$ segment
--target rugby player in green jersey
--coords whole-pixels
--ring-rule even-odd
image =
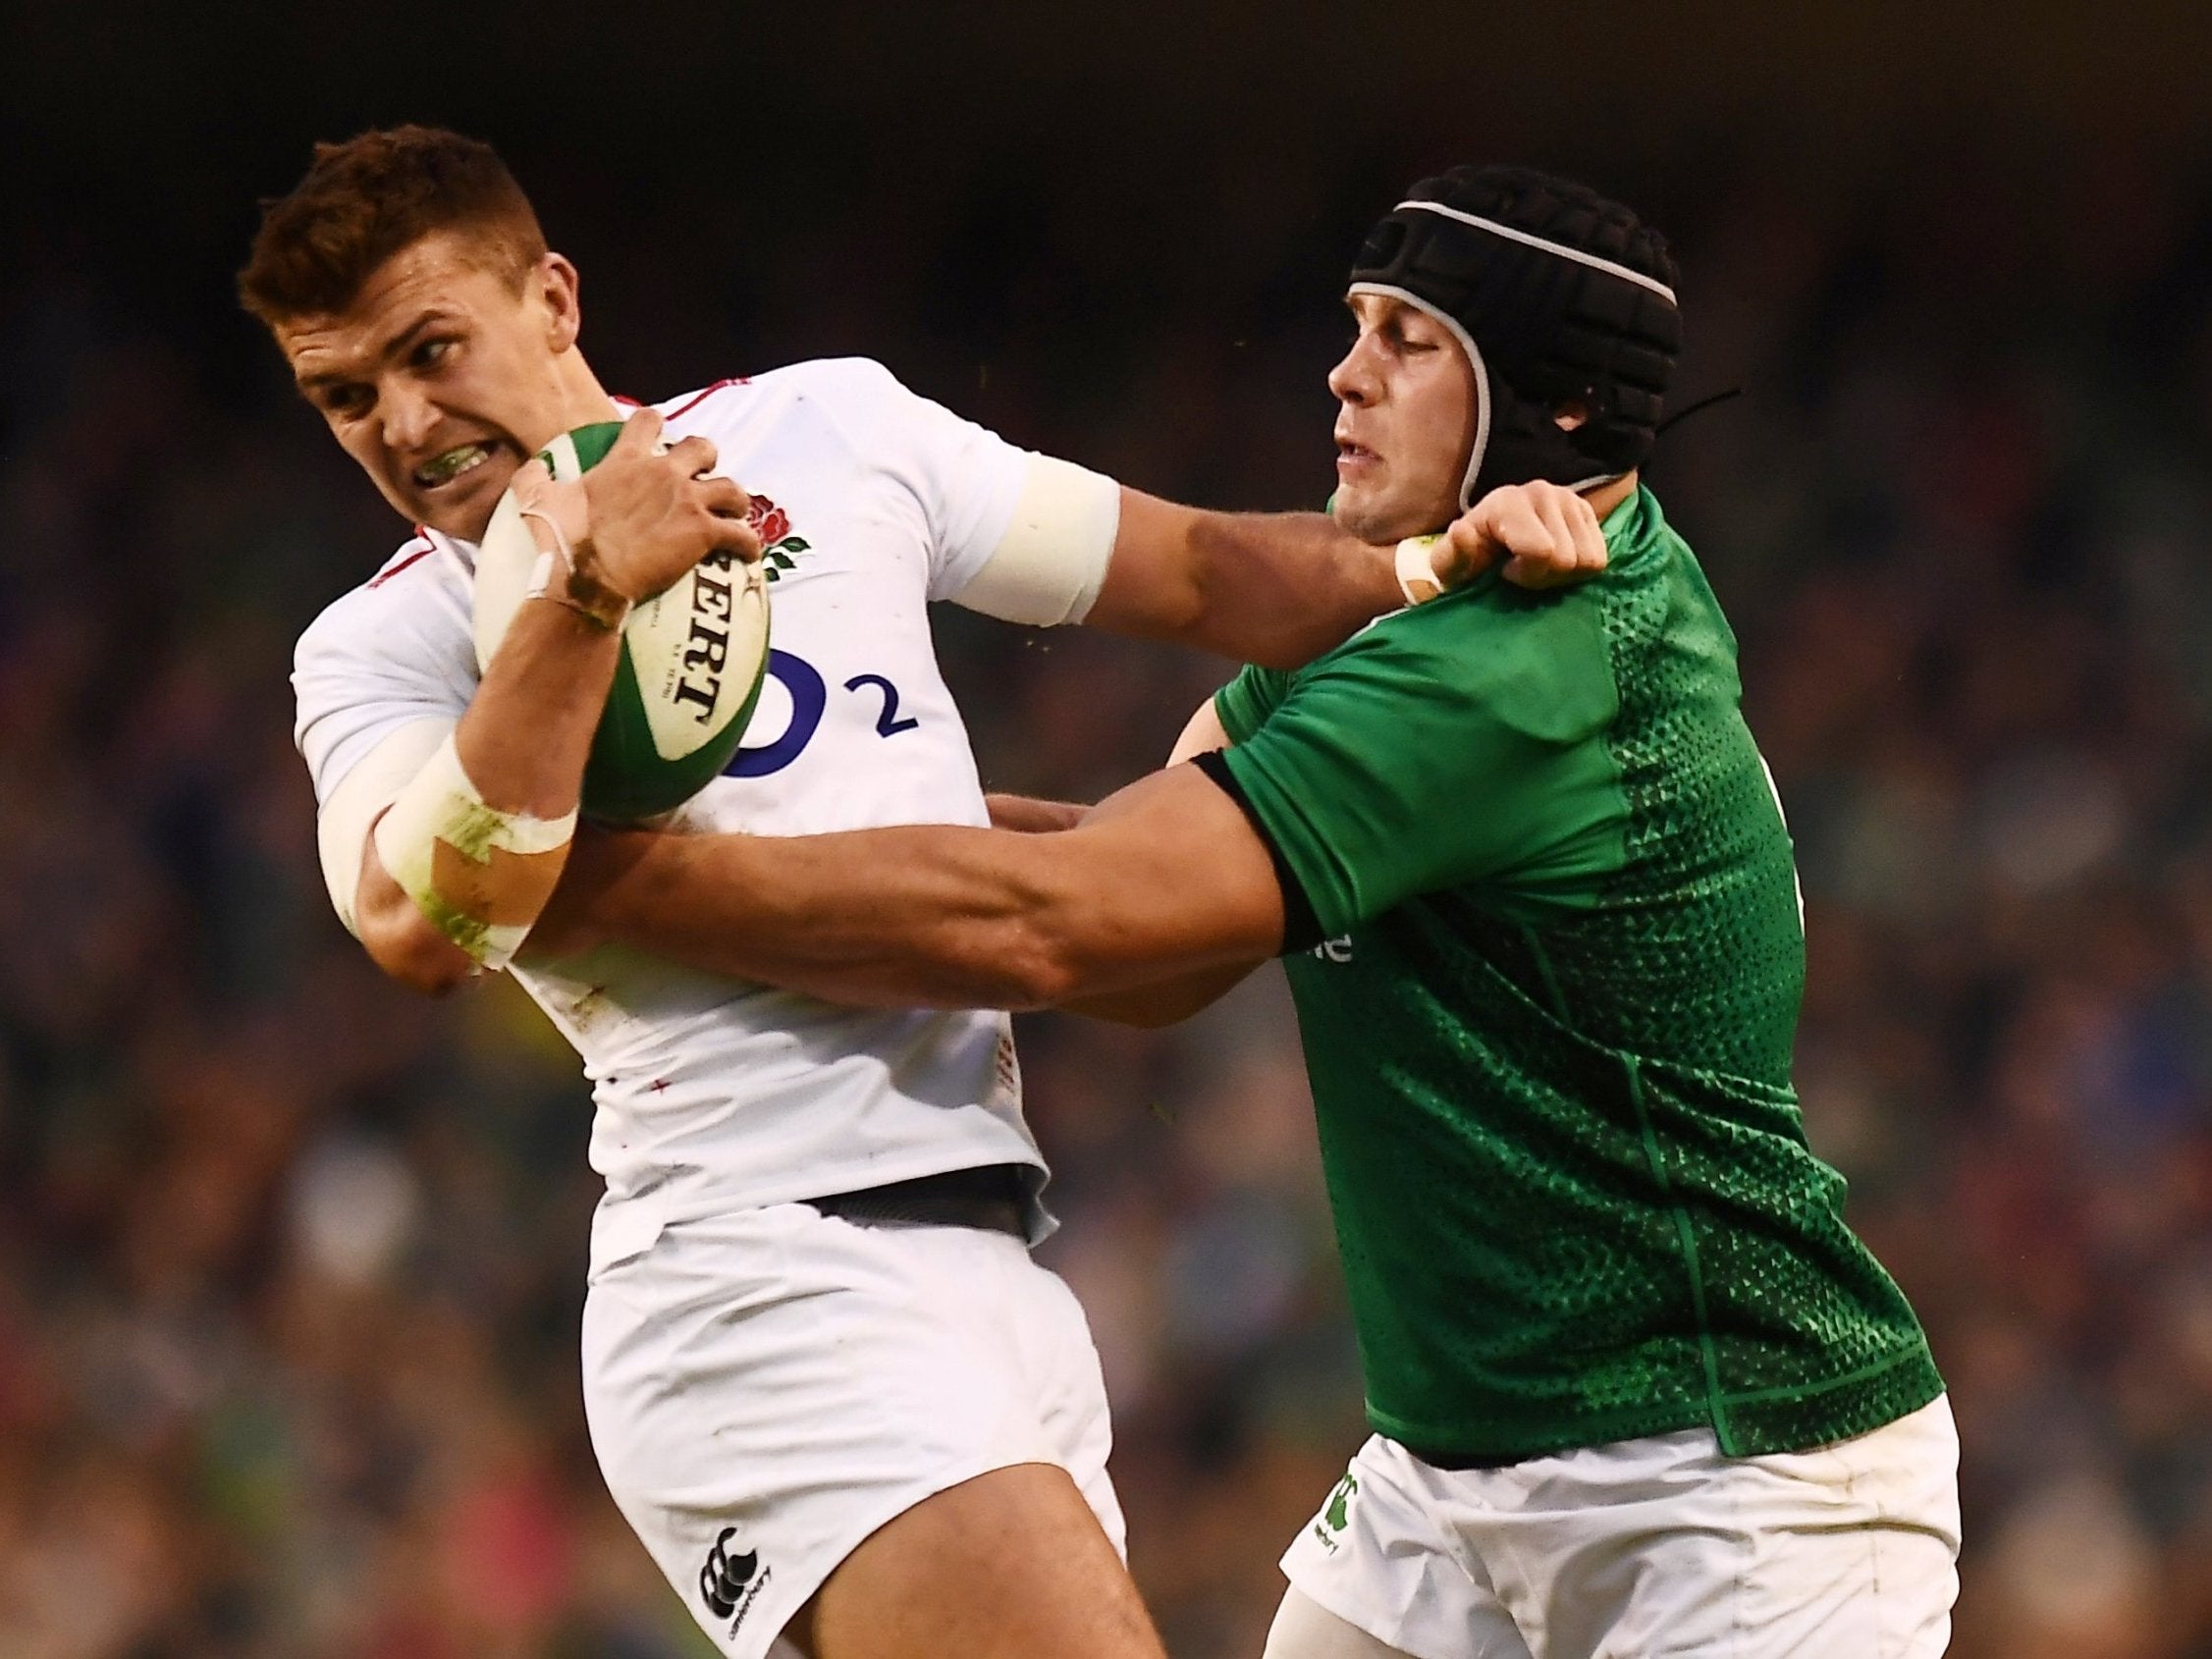
[[[1783,815],[1741,712],[1733,638],[1694,557],[1641,480],[1681,336],[1671,258],[1636,215],[1576,186],[1522,170],[1481,167],[1427,180],[1376,227],[1352,275],[1356,340],[1329,379],[1340,401],[1338,521],[1378,545],[1450,526],[1455,543],[1482,533],[1462,511],[1497,485],[1542,483],[1601,523],[1608,567],[1583,587],[1529,593],[1488,574],[1385,618],[1296,672],[1245,670],[1196,720],[1183,747],[1201,751],[1079,815],[1007,811],[1047,833],[924,827],[796,839],[627,834],[582,842],[555,915],[569,937],[627,937],[701,964],[840,1000],[896,1005],[1075,1006],[1133,1020],[1175,1017],[1279,953],[1296,999],[1376,1432],[1283,1559],[1292,1584],[1268,1644],[1272,1659],[1567,1659],[1568,1655],[1932,1656],[1947,1644],[1958,1542],[1955,1431],[1923,1335],[1900,1292],[1841,1219],[1843,1181],[1807,1150],[1789,1073],[1805,970],[1801,913]]]

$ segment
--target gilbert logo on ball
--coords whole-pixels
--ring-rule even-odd
[[[581,809],[587,817],[613,824],[637,824],[680,806],[725,770],[736,752],[757,699],[768,662],[769,611],[767,587],[759,566],[720,554],[709,557],[659,596],[635,606],[625,623],[616,675],[583,776]],[[539,548],[511,492],[500,501],[480,545],[474,582],[474,633],[479,669],[487,666],[525,598]],[[602,458],[621,429],[620,421],[583,426],[555,440],[540,455],[558,481],[575,479]]]

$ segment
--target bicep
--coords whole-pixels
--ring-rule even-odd
[[[363,848],[374,824],[465,716],[475,691],[472,645],[455,618],[424,610],[403,611],[389,603],[361,606],[356,594],[332,610],[303,636],[296,658],[294,681],[297,705],[297,741],[310,776],[316,800],[318,856],[334,909],[350,931],[359,935],[358,893]],[[451,637],[437,625],[452,622]]]
[[[1229,747],[1231,740],[1213,698],[1208,698],[1193,714],[1175,742],[1167,762],[1170,767],[1182,764],[1200,754],[1217,751]]]
[[[428,580],[434,566],[396,587],[360,589],[334,605],[300,637],[293,675],[297,704],[297,740],[315,787],[319,861],[335,911],[381,968],[402,982],[425,990],[447,988],[473,967],[386,871],[373,840],[378,823],[463,720],[481,688],[463,589]]]
[[[1052,456],[1025,455],[1021,488],[1006,525],[979,566],[958,578],[949,595],[964,608],[1027,626],[1052,626],[1089,621],[1108,576],[1119,537],[1124,498],[1130,494],[1108,478]]]
[[[1026,833],[1043,833],[1066,830],[1075,828],[1091,809],[1083,805],[1002,793],[989,793],[984,797],[992,828]]]
[[[1182,879],[1201,891],[1181,892],[1181,902],[1217,910],[1213,919],[1222,930],[1280,938],[1283,893],[1278,879],[1259,885],[1259,866],[1249,857],[1255,849],[1267,853],[1240,811],[1233,826],[1208,797],[1181,801],[1184,785],[1172,797],[1164,786],[1112,806],[1114,811],[1160,815],[1160,830],[1168,831],[1168,811],[1177,816],[1177,830],[1212,830],[1217,841],[1212,851],[1194,855]],[[1189,1018],[1237,988],[1272,951],[1256,951],[1248,958],[1188,971],[1125,989],[1070,998],[1059,1007],[1092,1018],[1155,1030]],[[1192,756],[1227,747],[1230,740],[1209,696],[1190,719],[1167,761],[1170,771],[1196,772],[1180,765]],[[1223,873],[1231,877],[1226,888],[1215,887]],[[1228,798],[1209,779],[1214,796]]]
[[[904,387],[882,365],[862,358],[822,366],[846,401],[844,417],[867,454],[917,507],[927,554],[927,596],[1018,623],[1047,626],[1082,620],[1098,590],[1113,544],[1119,492],[1112,480],[1069,462],[1032,453]]]
[[[1072,941],[1079,981],[1087,991],[1122,989],[1208,969],[1250,964],[1276,954],[1284,933],[1284,903],[1272,857],[1236,801],[1194,766],[1178,766],[1144,777],[1102,802],[1081,827],[1052,840],[1067,940]]]

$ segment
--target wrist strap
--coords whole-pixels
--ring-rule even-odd
[[[555,547],[541,550],[524,595],[525,599],[545,599],[568,608],[608,631],[620,631],[632,608],[632,601],[580,564],[558,519],[538,508],[519,508],[520,518],[541,522],[550,530]],[[557,557],[562,574],[557,586],[554,575]]]
[[[1394,557],[1395,571],[1399,586],[1409,605],[1417,606],[1437,597],[1445,591],[1445,585],[1435,572],[1430,550],[1444,538],[1440,532],[1405,538],[1397,544]]]

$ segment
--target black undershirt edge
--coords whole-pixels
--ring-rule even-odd
[[[1279,954],[1286,955],[1312,949],[1322,941],[1324,936],[1308,895],[1266,826],[1257,815],[1220,750],[1195,755],[1192,763],[1237,804],[1268,851],[1280,888],[1284,914],[1284,935]]]

